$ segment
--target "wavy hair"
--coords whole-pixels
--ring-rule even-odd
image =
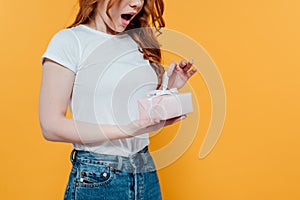
[[[160,29],[165,26],[165,22],[163,18],[164,6],[163,0],[144,0],[144,5],[141,10],[129,24],[126,29],[131,37],[136,41],[139,46],[139,49],[143,54],[144,59],[149,60],[152,67],[156,73],[158,78],[158,84],[157,89],[161,86],[164,69],[161,63],[162,57],[161,53],[160,46],[157,40],[157,36],[161,33]],[[79,0],[79,11],[76,16],[75,20],[68,28],[76,26],[81,24],[85,24],[91,21],[96,13],[97,3],[102,0]],[[109,14],[109,10],[116,2],[121,0],[109,0],[107,8],[106,13],[110,20],[113,21]],[[137,29],[132,31],[127,30]],[[154,32],[152,28],[156,29]]]

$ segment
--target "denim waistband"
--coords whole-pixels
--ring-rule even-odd
[[[74,149],[73,150],[70,155],[70,159],[72,163],[82,163],[98,165],[106,165],[112,168],[116,169],[116,171],[136,172],[155,171],[155,165],[151,156],[148,150],[148,145],[138,152],[127,157],[115,155],[101,154],[87,151],[83,151]]]

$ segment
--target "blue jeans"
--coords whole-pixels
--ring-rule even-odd
[[[86,151],[81,151],[73,150],[70,157],[72,164],[72,168],[67,186],[65,192],[64,199],[67,200],[161,200],[161,194],[159,182],[154,162],[146,146],[143,150],[129,157],[125,157],[113,155],[98,154]]]

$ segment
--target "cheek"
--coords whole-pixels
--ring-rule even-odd
[[[113,9],[110,9],[109,13],[111,17],[114,21],[116,20],[120,20],[119,19],[121,15],[121,14],[120,10],[116,8],[115,9],[111,8]]]

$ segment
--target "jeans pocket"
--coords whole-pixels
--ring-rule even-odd
[[[86,164],[82,164],[80,167],[77,183],[78,183],[78,187],[98,187],[106,185],[112,181],[114,175],[110,169],[110,167],[105,165],[98,165]]]

